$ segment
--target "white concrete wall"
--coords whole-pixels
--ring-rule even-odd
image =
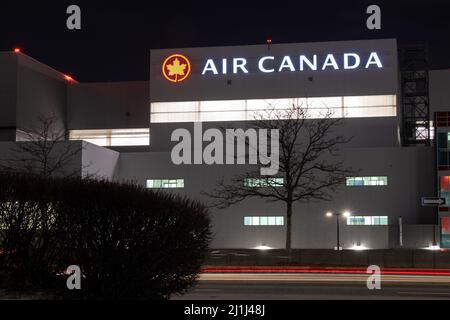
[[[17,57],[11,53],[4,52],[0,52],[0,129],[0,141],[12,140],[15,134],[16,118],[17,90]]]
[[[115,151],[92,144],[87,142],[83,142],[82,164],[83,168],[83,176],[92,176],[97,179],[101,179],[112,180],[116,173],[117,167],[118,165],[119,153]]]
[[[385,187],[342,187],[333,197],[332,202],[313,202],[294,205],[293,234],[293,246],[297,248],[328,248],[335,243],[335,222],[326,218],[325,213],[330,210],[349,210],[355,215],[388,215],[390,224],[396,224],[401,215],[405,224],[429,223],[433,221],[433,209],[420,207],[420,198],[433,193],[434,187],[433,160],[433,148],[350,148],[343,150],[343,156],[347,165],[361,170],[357,176],[371,176],[384,175],[388,176],[389,185]],[[250,168],[246,166],[226,166],[186,165],[176,166],[172,164],[169,153],[130,153],[121,155],[116,180],[132,180],[145,186],[146,179],[171,178],[185,178],[185,188],[166,191],[188,196],[211,205],[212,201],[207,196],[201,195],[202,191],[211,191],[222,176],[227,179]],[[284,247],[285,227],[247,227],[243,225],[243,216],[285,215],[284,203],[270,203],[260,199],[248,199],[237,205],[223,210],[211,209],[213,221],[214,238],[212,246],[216,248],[248,248],[264,244],[273,247]],[[370,248],[386,248],[389,242],[387,228],[378,226],[370,227],[348,226],[342,221],[342,240],[346,247],[351,246],[358,241]]]
[[[52,162],[54,163],[52,159],[59,159],[60,154],[70,149],[70,152],[80,151],[76,154],[75,154],[65,162],[64,168],[55,172],[54,176],[65,176],[74,174],[77,175],[81,175],[81,164],[82,154],[81,141],[77,141],[67,142],[63,141],[56,144],[49,155]],[[0,142],[0,166],[4,165],[14,169],[20,169],[23,165],[22,159],[35,158],[31,156],[18,147],[22,144],[30,144],[30,142]],[[38,168],[42,167],[42,163],[36,162],[34,165]],[[36,149],[36,146],[31,148]]]
[[[381,118],[349,118],[343,120],[342,124],[334,129],[336,135],[340,135],[352,139],[347,145],[349,147],[393,147],[400,146],[397,129],[397,119],[394,117],[383,117]],[[151,135],[150,144],[150,151],[163,152],[169,151],[179,142],[171,142],[171,135],[173,131],[179,128],[185,128],[190,132],[192,137],[194,136],[193,132],[193,123],[152,123],[150,126]],[[230,129],[241,128],[245,130],[249,128],[256,128],[251,122],[240,121],[242,122],[202,122],[203,132],[210,128],[225,129]]]
[[[146,80],[141,82],[92,83],[74,84],[68,87],[68,129],[110,129],[133,128],[148,128],[150,119],[149,94],[149,84]]]
[[[39,126],[39,115],[47,116],[51,114],[56,115],[55,130],[64,129],[66,118],[66,82],[63,75],[55,70],[23,54],[17,54],[10,52],[1,52],[0,57],[0,140],[15,141],[15,136],[16,128],[23,130]]]

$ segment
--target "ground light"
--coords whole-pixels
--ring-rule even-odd
[[[273,248],[270,247],[265,245],[261,245],[256,247],[253,249],[260,250],[269,250]]]
[[[435,245],[431,244],[429,246],[424,249],[428,250],[437,251],[441,249],[439,245]]]
[[[14,48],[13,51],[15,53],[21,53],[21,49],[19,48]]]
[[[354,244],[353,246],[349,248],[350,250],[361,251],[367,250],[369,249],[365,246],[361,244],[357,245],[359,244]]]

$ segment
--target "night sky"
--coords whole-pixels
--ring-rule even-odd
[[[429,50],[430,68],[450,68],[450,0],[328,1],[284,1],[280,0],[270,1],[221,1],[217,0],[203,1],[137,1],[133,0],[115,1],[19,1],[0,0],[0,50],[8,51],[18,45],[25,53],[83,82],[109,81],[147,80],[149,76],[149,50],[153,48],[166,48],[260,44],[270,37],[274,43],[367,39],[374,38],[397,38],[399,42],[408,44],[427,43]],[[82,12],[82,31],[69,31],[66,27],[66,7],[71,4],[80,5]],[[382,12],[382,29],[373,31],[366,29],[366,7],[371,4],[380,5]]]

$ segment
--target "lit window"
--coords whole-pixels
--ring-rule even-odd
[[[388,225],[388,216],[351,216],[347,218],[347,225],[362,225],[369,226],[384,225]]]
[[[108,147],[117,146],[148,146],[150,141],[149,130],[148,128],[142,128],[138,129],[112,129],[90,130],[71,130],[69,134],[69,140],[83,140],[91,143],[96,145]]]
[[[346,180],[346,186],[387,186],[388,184],[388,180],[387,176],[372,176],[368,177],[347,177]]]
[[[167,189],[180,188],[184,188],[184,179],[148,179],[146,183],[147,188],[152,189]]]
[[[428,123],[428,127],[427,128],[427,123],[424,121],[416,121],[415,134],[416,140],[428,140],[428,138],[433,141],[435,135],[433,121],[429,121]]]
[[[283,224],[284,226],[284,217],[280,216],[278,217],[276,217],[276,225],[282,226]]]
[[[260,217],[260,225],[268,225],[268,217]]]
[[[274,109],[280,111],[285,110],[292,105],[304,106],[308,108],[308,118],[323,118],[329,110],[334,118],[386,117],[396,117],[396,95],[372,95],[370,96],[351,96],[300,98],[262,99],[236,100],[198,101],[168,102],[157,102],[151,103],[151,123],[188,122],[235,121],[249,121],[262,117],[270,117],[269,111]]]
[[[244,219],[244,225],[247,226],[284,226],[284,217],[282,216],[245,216]]]
[[[284,183],[284,178],[279,178],[267,177],[265,178],[246,178],[244,181],[244,186],[247,187],[253,187],[251,188],[258,187],[266,187],[270,186],[275,187],[282,187]]]

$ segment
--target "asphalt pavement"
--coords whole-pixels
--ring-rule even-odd
[[[185,295],[172,297],[176,300],[328,300],[393,299],[397,300],[410,299],[450,299],[450,276],[432,275],[381,275],[381,290],[369,290],[367,286],[368,275],[360,274],[303,274],[265,273],[261,274],[255,273],[207,273],[200,276],[198,284]]]

